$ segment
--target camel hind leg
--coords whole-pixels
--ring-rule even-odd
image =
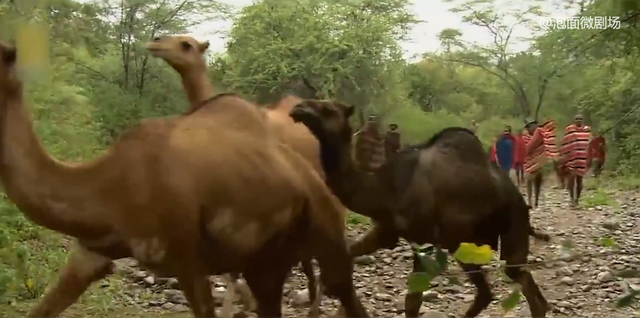
[[[485,273],[482,270],[480,265],[467,264],[459,263],[476,288],[477,292],[472,304],[463,317],[475,317],[488,307],[493,299],[493,295],[490,286],[487,281]]]
[[[532,317],[535,318],[545,317],[548,309],[548,303],[542,294],[529,271],[525,270],[520,266],[527,263],[527,257],[529,253],[529,233],[532,229],[528,219],[528,209],[523,209],[524,213],[513,215],[513,223],[505,234],[501,236],[501,259],[505,260],[507,267],[505,270],[506,275],[521,286],[522,292],[528,303],[530,308]],[[522,231],[524,226],[528,227],[530,231]]]
[[[347,317],[369,317],[356,293],[352,278],[353,268],[352,260],[346,246],[346,242],[340,244],[325,242],[324,247],[316,249],[316,253],[321,272],[320,278],[322,283],[325,287],[326,294],[334,296],[339,299]]]
[[[281,305],[282,301],[284,284],[287,276],[291,270],[291,266],[282,266],[282,264],[269,264],[267,268],[259,266],[251,270],[245,271],[243,274],[252,292],[257,304],[257,316],[263,318],[277,318],[282,317],[282,309]]]
[[[105,277],[111,272],[112,260],[104,256],[88,250],[76,242],[71,252],[69,258],[55,287],[47,292],[43,300],[40,301],[37,306],[30,311],[27,316],[29,318],[52,318],[57,317],[80,297],[92,283]]]
[[[548,302],[542,294],[538,286],[535,282],[530,272],[518,266],[527,263],[528,245],[525,252],[520,250],[513,253],[509,253],[513,251],[507,244],[503,244],[507,246],[501,250],[501,258],[505,260],[507,267],[505,270],[506,275],[521,286],[522,292],[530,307],[532,318],[544,318],[548,309]]]
[[[302,270],[308,280],[307,284],[309,292],[309,297],[311,305],[315,304],[318,297],[318,288],[316,278],[313,267],[312,260],[311,258],[305,258],[300,262],[301,264]]]
[[[195,318],[211,318],[215,317],[215,307],[209,280],[209,274],[206,266],[195,257],[187,257],[181,259],[181,264],[178,271],[177,276],[180,288],[183,292],[190,306]]]
[[[542,294],[539,288],[535,282],[530,272],[517,267],[507,267],[505,271],[508,277],[509,277],[515,282],[519,284],[522,288],[522,292],[529,304],[531,314],[533,318],[545,318],[548,307],[548,303]],[[507,265],[514,265],[509,263],[507,260]]]
[[[322,225],[314,224],[314,230],[311,239],[311,246],[313,253],[318,261],[321,273],[320,276],[321,283],[324,287],[326,294],[337,297],[340,301],[346,317],[369,317],[356,293],[353,281],[353,262],[344,235],[344,231],[338,226],[331,228],[328,224]],[[344,229],[344,223],[340,224]],[[329,233],[328,229],[334,230]]]

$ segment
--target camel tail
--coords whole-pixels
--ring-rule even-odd
[[[549,242],[551,238],[550,235],[545,233],[539,232],[530,225],[529,228],[529,235],[533,237],[537,240],[541,240],[547,242]]]

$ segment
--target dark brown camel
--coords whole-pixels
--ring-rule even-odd
[[[215,95],[215,90],[207,78],[206,70],[207,66],[204,55],[209,46],[209,42],[200,42],[189,36],[178,35],[157,37],[147,44],[147,50],[155,57],[163,59],[168,64],[181,76],[183,86],[190,104],[188,114],[194,112]],[[319,143],[306,126],[300,123],[295,123],[289,115],[292,108],[303,100],[295,96],[286,96],[286,97],[264,109],[273,132],[281,139],[304,157],[323,178],[324,174],[320,161]],[[222,318],[229,318],[233,315],[232,301],[235,289],[239,289],[242,302],[247,311],[253,310],[254,305],[249,291],[243,283],[236,284],[237,274],[225,275],[229,288],[225,296],[225,300],[221,314]],[[319,313],[319,301],[316,302],[318,288],[310,257],[303,255],[301,263],[303,271],[308,279],[308,285],[310,300],[312,305],[311,314]]]
[[[70,164],[57,161],[46,153],[34,132],[31,117],[24,102],[23,84],[16,74],[16,48],[0,41],[0,178],[9,199],[34,222],[55,231],[75,237],[77,241],[58,282],[28,314],[30,318],[56,318],[81,295],[92,282],[102,279],[110,272],[114,258],[134,257],[144,266],[161,275],[177,277],[196,318],[216,317],[208,275],[241,271],[256,298],[259,317],[280,317],[282,292],[285,279],[301,250],[307,250],[318,259],[327,292],[339,297],[349,317],[367,317],[355,291],[352,280],[352,265],[345,239],[344,208],[326,187],[323,181],[305,160],[274,137],[264,115],[251,103],[232,95],[219,95],[189,116],[147,120],[128,131],[102,156],[93,162]]]
[[[363,173],[352,158],[351,151],[352,130],[348,122],[355,109],[339,103],[327,101],[306,100],[296,106],[291,113],[292,118],[307,125],[321,143],[321,157],[328,184],[350,210],[371,217],[376,225],[350,248],[353,256],[371,253],[380,248],[393,248],[401,236],[417,244],[432,243],[454,252],[462,242],[472,242],[478,245],[487,244],[496,250],[501,237],[501,256],[509,265],[526,263],[529,250],[529,235],[548,240],[547,235],[535,233],[529,222],[529,209],[520,193],[506,175],[490,165],[480,142],[471,130],[463,128],[448,128],[435,135],[426,143],[412,147],[400,153],[374,173]],[[529,303],[533,317],[545,317],[548,305],[530,273],[518,267],[507,267],[506,274],[522,286],[524,295]],[[479,272],[472,272],[469,277],[476,287],[478,292],[472,305],[464,317],[475,317],[490,304],[493,297],[485,276]],[[406,317],[417,317],[422,300],[421,293],[411,293],[406,296]],[[481,271],[480,265],[460,264],[465,271]],[[419,259],[414,255],[414,271],[424,271]]]

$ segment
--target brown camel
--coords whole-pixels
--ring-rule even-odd
[[[501,237],[501,257],[510,265],[526,263],[529,250],[529,235],[548,240],[548,236],[534,231],[529,222],[529,208],[518,190],[504,173],[489,165],[481,143],[471,130],[463,128],[448,128],[435,135],[428,142],[401,152],[373,173],[364,173],[352,159],[351,148],[352,130],[348,122],[355,109],[336,102],[307,100],[295,106],[291,114],[292,118],[307,125],[321,143],[321,157],[328,184],[345,205],[351,210],[370,217],[374,220],[376,226],[351,247],[352,256],[367,254],[381,248],[393,248],[401,236],[417,244],[431,243],[453,252],[464,242],[472,242],[478,245],[487,244],[496,250]],[[533,317],[545,317],[548,305],[530,273],[518,267],[507,267],[506,274],[522,286],[524,295],[529,303]],[[465,271],[474,271],[468,274],[478,292],[472,305],[464,317],[475,317],[490,304],[493,297],[480,265],[460,264]],[[406,317],[417,317],[422,300],[421,293],[411,293],[406,296]],[[414,271],[425,271],[419,259],[414,254]]]
[[[306,249],[318,259],[327,293],[338,297],[350,317],[368,317],[353,288],[352,264],[345,238],[344,209],[307,162],[273,136],[263,114],[252,104],[234,95],[219,95],[189,116],[156,119],[144,121],[124,134],[103,156],[90,163],[69,164],[58,161],[48,155],[35,135],[31,115],[24,104],[22,83],[16,74],[16,48],[0,41],[0,178],[9,199],[35,223],[78,239],[57,284],[27,316],[33,318],[57,317],[92,284],[109,273],[114,259],[134,257],[144,266],[161,275],[177,277],[196,318],[216,317],[208,276],[232,272],[242,273],[257,300],[259,317],[280,317],[282,292],[285,279],[301,250]]]
[[[147,44],[147,49],[154,57],[161,58],[180,74],[185,92],[190,103],[190,110],[186,113],[193,113],[215,95],[215,90],[208,80],[206,73],[206,63],[204,56],[210,42],[200,42],[189,36],[163,36],[155,38]],[[278,102],[271,105],[265,110],[269,124],[277,136],[305,158],[321,176],[324,176],[320,161],[319,143],[305,125],[293,121],[289,114],[292,108],[303,100],[294,96],[287,96]],[[244,284],[236,284],[237,274],[225,275],[229,288],[227,292],[221,316],[225,318],[229,318],[233,313],[232,302],[235,288],[239,291],[245,310],[250,310],[254,307],[250,292]],[[310,301],[312,305],[311,311],[312,315],[318,311],[320,296],[317,295],[317,284],[310,257],[303,257],[302,268],[308,279]]]

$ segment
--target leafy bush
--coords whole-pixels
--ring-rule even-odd
[[[37,226],[25,218],[3,195],[0,201],[0,224],[4,224],[0,232],[0,277],[0,303],[8,303],[24,299],[33,299],[41,297],[49,283],[56,281],[58,269],[63,265],[66,258],[66,250],[63,244],[62,236]]]

